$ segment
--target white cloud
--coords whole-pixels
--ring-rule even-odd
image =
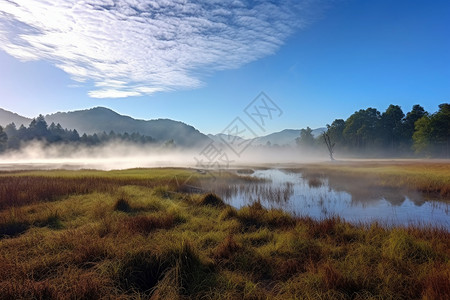
[[[89,92],[90,97],[110,98],[146,95],[154,92],[198,87],[202,85],[200,74],[209,74],[213,71],[236,68],[265,56],[275,53],[291,33],[306,24],[305,15],[313,1],[283,0],[278,1],[182,0],[161,0],[157,1],[129,0],[0,0],[0,49],[21,60],[46,60],[68,73],[75,80],[81,82],[92,81],[96,89]]]

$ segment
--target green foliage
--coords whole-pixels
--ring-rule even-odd
[[[342,119],[337,119],[333,121],[331,125],[327,125],[327,132],[330,137],[331,140],[336,142],[340,144],[344,144],[344,139],[343,132],[345,128],[345,121]]]
[[[365,110],[360,110],[352,115],[346,120],[346,124],[343,133],[344,138],[349,145],[357,149],[364,148],[375,141],[376,137],[376,131],[378,122],[380,119],[380,113],[376,109],[372,108],[368,108]]]
[[[392,151],[397,147],[402,137],[403,126],[403,122],[404,114],[400,106],[391,104],[381,116],[379,121],[380,125],[380,134],[383,138],[383,140],[386,146],[390,146]]]
[[[404,120],[403,138],[409,147],[410,146],[411,146],[413,142],[412,138],[415,130],[415,125],[416,121],[428,114],[421,105],[414,105],[411,111],[406,114],[406,116]]]
[[[8,136],[6,132],[5,132],[1,126],[0,127],[0,153],[4,151],[6,149],[8,140]]]
[[[439,111],[429,116],[425,115],[415,122],[415,131],[413,135],[414,145],[413,144],[414,150],[418,153],[423,153],[427,155],[432,155],[442,157],[450,157],[450,104],[446,103],[439,105]]]
[[[361,109],[350,116],[347,120],[337,119],[330,125],[327,125],[327,133],[332,143],[336,143],[336,151],[356,154],[386,156],[397,155],[402,156],[416,154],[437,157],[449,157],[450,153],[450,105],[446,103],[439,105],[439,111],[434,114],[430,115],[419,105],[414,105],[411,111],[405,115],[400,106],[391,104],[382,114],[372,107],[365,110]]]
[[[137,133],[127,134],[129,133],[117,134],[112,131],[108,134],[105,132],[99,133],[95,133],[91,135],[84,134],[80,137],[79,133],[74,128],[73,130],[63,129],[61,125],[53,123],[48,126],[45,120],[44,116],[40,115],[31,121],[28,128],[22,125],[18,130],[14,123],[8,124],[5,129],[9,138],[8,143],[2,140],[2,133],[4,133],[2,129],[0,129],[0,151],[7,149],[18,149],[25,143],[34,140],[44,141],[47,144],[71,144],[89,146],[94,146],[104,144],[110,142],[123,142],[139,144],[143,144],[154,143],[153,138]]]
[[[429,155],[431,150],[430,148],[431,144],[431,134],[432,130],[430,117],[426,115],[418,119],[415,123],[415,131],[413,135],[414,144],[413,146],[414,150],[418,153],[424,153]]]
[[[312,134],[312,129],[309,127],[305,128],[307,129],[301,129],[300,133],[300,137],[296,139],[297,146],[298,145],[307,148],[313,147],[315,143],[315,140],[313,135]]]

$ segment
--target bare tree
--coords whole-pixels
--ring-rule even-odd
[[[331,142],[331,139],[328,133],[326,132],[324,132],[323,135],[324,140],[329,152],[329,154],[331,161],[333,161],[335,160],[333,156],[333,154],[335,145],[336,144]]]

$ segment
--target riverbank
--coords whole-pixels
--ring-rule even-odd
[[[332,175],[344,177],[350,180],[367,180],[382,188],[404,188],[417,191],[430,196],[439,196],[446,200],[450,200],[450,160],[411,160],[405,159],[403,160],[339,160],[331,162],[304,164],[298,165],[295,169],[290,166],[285,166],[285,168],[304,172],[311,175]]]

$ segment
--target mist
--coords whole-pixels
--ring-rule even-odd
[[[191,148],[167,148],[156,145],[141,145],[117,141],[95,146],[85,146],[69,144],[55,144],[51,145],[38,141],[33,141],[23,145],[19,150],[10,150],[0,155],[0,170],[39,169],[91,169],[108,170],[138,168],[167,167],[186,167],[204,169],[226,169],[231,167],[274,164],[290,164],[310,162],[327,161],[327,153],[320,151],[310,152],[294,147],[250,147],[238,155],[228,149],[220,148],[221,154],[217,156],[215,160],[209,160],[212,156],[205,147]]]

